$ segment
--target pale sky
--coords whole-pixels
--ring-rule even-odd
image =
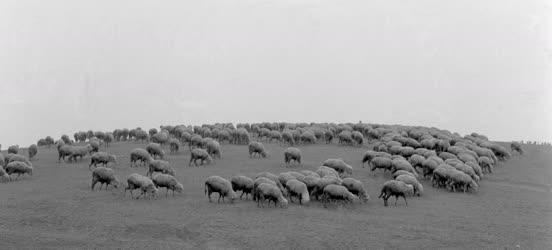
[[[380,0],[341,1],[327,0],[246,0],[154,1],[0,0],[0,143],[5,148],[12,143],[27,146],[48,135],[58,138],[65,133],[70,135],[79,130],[112,130],[116,128],[155,127],[164,124],[195,124],[221,122],[289,121],[294,122],[358,122],[434,126],[463,134],[476,131],[496,140],[552,140],[552,1],[470,0],[418,0],[414,1]]]

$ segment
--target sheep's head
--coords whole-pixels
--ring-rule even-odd
[[[184,192],[183,191],[183,185],[181,183],[177,183],[175,187],[175,191],[179,192],[180,193]]]
[[[108,158],[109,161],[115,163],[113,164],[118,164],[117,158],[116,155],[109,155]]]
[[[279,201],[280,207],[285,208],[289,207],[288,206],[288,200],[286,199],[282,196],[283,197],[280,197]]]
[[[264,150],[262,152],[261,150],[261,155],[263,158],[267,158],[268,157],[268,153]]]
[[[416,190],[417,196],[421,196],[421,195],[423,192],[423,186],[419,183],[417,183],[416,186]]]
[[[116,176],[113,181],[111,183],[112,186],[117,189],[121,186],[123,186],[119,179]]]
[[[412,196],[414,193],[414,189],[413,185],[409,184],[406,184],[406,187],[405,194],[410,195]]]
[[[472,180],[470,184],[469,183],[469,188],[470,188],[475,192],[477,192],[479,187],[477,183],[476,182]]]
[[[352,202],[354,203],[359,201],[360,200],[358,196],[351,193],[349,193],[347,199]]]
[[[230,199],[230,202],[233,203],[234,201],[235,200],[236,200],[238,196],[237,197],[237,193],[232,190],[230,190],[229,195],[228,195]]]
[[[213,162],[213,158],[209,155],[207,155],[206,160],[207,163],[209,164]]]

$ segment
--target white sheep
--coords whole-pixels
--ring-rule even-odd
[[[160,144],[156,143],[150,143],[146,146],[146,150],[154,159],[158,157],[161,159],[163,159],[165,154]]]
[[[105,153],[107,152],[97,152],[92,155],[90,159],[91,159],[91,161],[89,165],[89,170],[91,167],[92,166],[97,166],[97,164],[102,164],[105,166],[107,166],[109,162],[110,163],[117,164],[117,159],[116,155]]]
[[[262,183],[257,187],[256,192],[258,193],[257,198],[257,205],[259,206],[263,206],[264,202],[264,201],[268,200],[268,205],[272,201],[274,202],[275,206],[278,204],[282,207],[287,207],[288,203],[287,199],[285,199],[280,189],[276,186],[272,184],[266,183]]]
[[[175,172],[173,168],[171,167],[169,162],[164,160],[153,160],[149,162],[148,166],[148,170],[146,174],[146,176],[151,176],[155,172],[166,174],[168,174],[172,176],[175,176]]]
[[[355,195],[349,191],[346,187],[339,185],[334,184],[330,184],[326,186],[325,186],[323,190],[322,200],[325,204],[332,201],[336,202],[337,201],[342,201],[351,203],[355,202],[359,200],[358,196]]]
[[[100,191],[103,184],[107,184],[106,185],[105,187],[107,191],[107,186],[111,185],[115,188],[119,187],[120,182],[116,176],[115,175],[113,170],[109,168],[103,167],[97,167],[99,168],[95,168],[92,172],[92,177],[91,190],[94,190],[94,187],[99,181],[100,185]]]
[[[132,197],[137,199],[143,195],[145,197],[149,195],[150,199],[153,195],[153,197],[157,195],[158,190],[155,186],[155,185],[151,179],[145,176],[135,173],[131,174],[127,177],[127,186],[125,189],[125,196],[127,190],[130,190],[131,196]],[[136,188],[141,190],[141,194],[139,196],[135,197],[133,196],[133,192]]]
[[[413,190],[414,190],[413,186],[405,183],[401,181],[394,180],[390,180],[390,181],[385,182],[381,190],[380,196],[377,198],[382,198],[384,201],[384,206],[388,206],[388,200],[390,196],[395,196],[396,200],[395,203],[395,207],[399,196],[401,196],[404,198],[406,206],[408,206],[406,198],[407,195],[409,195],[413,194]]]
[[[172,190],[174,196],[175,191],[181,193],[182,193],[183,189],[183,185],[179,182],[177,180],[174,176],[167,174],[158,173],[153,175],[152,180],[154,184],[157,188],[162,188],[160,187],[166,188],[166,198],[168,195],[168,190]]]
[[[269,155],[268,154],[265,149],[263,144],[259,142],[255,141],[251,141],[248,146],[250,159],[251,158],[257,155],[258,156],[265,158]]]
[[[404,174],[396,177],[395,176],[395,180],[405,182],[403,183],[409,184],[413,186],[413,195],[421,196],[421,195],[423,192],[423,187],[422,185],[413,175],[409,174]]]
[[[353,172],[353,170],[352,166],[349,165],[342,160],[344,159],[339,158],[337,159],[328,159],[322,163],[322,166],[326,166],[334,169],[342,176],[344,175],[351,176]]]
[[[301,150],[297,148],[293,147],[289,147],[285,149],[284,154],[284,158],[286,166],[289,166],[292,160],[301,165]]]
[[[24,162],[18,161],[12,161],[6,165],[5,170],[8,176],[10,176],[13,174],[17,174],[16,180],[17,179],[22,175],[25,174],[28,174],[32,176],[33,168],[33,167]]]
[[[152,159],[151,155],[144,149],[140,148],[136,148],[132,150],[130,154],[130,160],[131,168],[134,164],[135,166],[139,160],[141,164],[149,164],[149,163]]]
[[[197,148],[195,148],[191,150],[191,155],[189,163],[189,167],[190,166],[192,165],[192,161],[196,166],[200,166],[197,164],[197,160],[199,160],[201,161],[201,165],[204,165],[205,167],[205,163],[210,164],[213,160],[211,156],[209,154],[205,149]]]
[[[295,179],[291,179],[286,182],[285,186],[288,191],[290,200],[292,203],[292,197],[297,197],[299,200],[300,205],[301,204],[310,202],[310,198],[308,189],[305,183],[299,181]]]
[[[235,192],[240,191],[242,191],[240,198],[241,200],[244,194],[245,194],[247,200],[247,197],[248,193],[251,197],[253,194],[254,181],[251,178],[241,175],[237,176],[233,176],[231,179],[232,188]]]
[[[342,181],[342,185],[348,189],[351,193],[358,196],[361,200],[365,202],[369,200],[370,198],[362,182],[358,180],[351,178],[344,178]]]
[[[211,194],[214,193],[218,193],[219,197],[217,202],[221,202],[220,201],[222,197],[223,203],[225,196],[229,198],[232,204],[237,197],[237,195],[235,192],[232,188],[232,186],[231,182],[219,176],[211,176],[206,179],[204,184],[205,186],[205,193],[208,197],[210,203],[211,201]]]

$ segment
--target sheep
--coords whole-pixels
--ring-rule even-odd
[[[399,150],[399,154],[404,157],[409,157],[416,153],[415,152],[414,148],[407,146],[403,147],[400,147]]]
[[[18,154],[19,149],[19,145],[12,145],[8,147],[7,153],[10,154]]]
[[[343,131],[338,134],[338,139],[340,144],[344,144],[351,145],[353,144],[353,140],[352,137],[351,132],[347,131]]]
[[[180,147],[180,143],[178,139],[173,138],[169,140],[170,149],[170,153],[177,153]]]
[[[32,166],[27,164],[27,163],[19,161],[12,161],[6,165],[5,170],[5,171],[9,177],[13,174],[17,174],[17,175],[16,179],[20,177],[21,175],[26,174],[32,176],[33,168]]]
[[[281,142],[282,140],[282,136],[280,132],[275,130],[271,130],[268,135],[268,141],[271,142],[273,141],[271,140],[276,140],[277,142]]]
[[[286,189],[288,190],[289,196],[290,201],[292,202],[292,197],[295,197],[294,196],[298,198],[300,204],[307,203],[310,201],[310,198],[308,189],[305,183],[301,182],[296,179],[289,179],[285,184]]]
[[[36,144],[33,144],[29,146],[28,151],[29,159],[34,159],[32,158],[36,156],[38,152],[38,148]]]
[[[158,156],[158,158],[163,159],[165,154],[160,144],[156,143],[150,143],[146,146],[146,150],[155,160]]]
[[[139,160],[140,162],[140,164],[149,164],[149,163],[152,159],[150,155],[145,149],[140,148],[136,148],[132,150],[130,154],[130,166],[136,165]]]
[[[195,148],[191,150],[191,155],[189,163],[189,167],[190,166],[192,165],[192,161],[195,165],[196,166],[200,166],[197,164],[197,160],[201,160],[201,165],[205,166],[205,163],[210,164],[213,160],[212,158],[206,150],[199,148]]]
[[[247,200],[247,197],[248,193],[252,198],[253,192],[254,182],[251,178],[241,175],[237,176],[233,176],[231,179],[232,188],[235,192],[240,191],[242,191],[240,198],[241,200],[244,194],[245,194]]]
[[[110,162],[114,164],[117,164],[117,159],[116,155],[105,153],[107,152],[97,152],[99,153],[95,153],[90,157],[91,161],[89,165],[89,170],[91,167],[92,166],[97,166],[97,164],[102,164],[105,166],[107,166]]]
[[[131,174],[127,177],[127,186],[125,189],[124,195],[126,195],[126,191],[130,189],[131,196],[132,198],[136,198],[137,199],[143,195],[145,197],[149,194],[150,197],[154,196],[154,198],[157,194],[158,190],[155,185],[151,179],[145,176],[135,173]],[[133,196],[133,192],[136,188],[141,190],[141,194],[139,196],[135,197]]]
[[[351,134],[351,137],[354,142],[359,146],[363,145],[364,141],[364,137],[363,134],[357,131],[353,131]]]
[[[394,180],[390,180],[386,182],[385,182],[382,187],[381,192],[378,198],[382,198],[384,201],[384,206],[388,206],[388,200],[390,196],[395,196],[396,200],[395,202],[395,206],[396,206],[398,198],[398,197],[402,196],[405,201],[406,206],[408,206],[406,198],[407,195],[409,195],[413,194],[414,190],[413,186],[409,184],[407,184],[401,181]]]
[[[90,140],[90,142],[89,143],[92,148],[91,152],[93,153],[98,152],[99,152],[100,144],[99,140]]]
[[[294,141],[293,135],[290,130],[286,130],[282,132],[282,139],[283,143],[286,143],[292,146],[295,144],[295,139]]]
[[[254,181],[252,192],[252,198],[255,202],[258,198],[259,193],[257,189],[260,184],[264,183],[268,183],[274,185],[281,184],[278,182],[276,182],[269,178],[265,177],[257,177]]]
[[[284,155],[285,161],[286,166],[290,166],[290,163],[292,160],[301,165],[301,150],[297,148],[293,147],[289,147],[284,151]]]
[[[460,171],[453,171],[450,175],[447,183],[449,187],[452,191],[456,191],[457,188],[462,188],[463,192],[465,192],[469,190],[477,191],[478,187],[477,183],[467,174],[464,173]]]
[[[333,177],[340,178],[339,175],[339,174],[335,169],[325,166],[321,166],[317,169],[316,174],[321,178],[322,178],[326,176],[331,176]]]
[[[397,158],[397,159],[392,160],[392,165],[391,169],[393,173],[394,172],[398,170],[405,170],[413,173],[415,177],[418,177],[418,173],[417,172],[408,161],[405,161],[407,160]]]
[[[395,180],[405,182],[403,183],[409,184],[413,186],[413,195],[421,196],[421,195],[423,192],[423,187],[421,183],[413,176],[409,174],[404,174],[396,177],[395,176]]]
[[[119,179],[116,177],[113,170],[109,168],[103,167],[97,167],[99,168],[95,168],[92,172],[92,177],[91,190],[94,190],[94,187],[99,181],[100,185],[100,190],[104,183],[106,184],[106,190],[109,185],[111,185],[115,188],[118,188],[120,183]]]
[[[322,202],[327,203],[333,201],[342,201],[350,203],[353,203],[359,200],[359,198],[348,190],[346,187],[339,185],[334,184],[330,184],[326,186],[325,186],[322,192],[322,199],[321,197]]]
[[[348,189],[351,193],[358,196],[363,202],[367,202],[370,198],[370,197],[367,192],[361,181],[351,178],[344,178],[342,181],[342,185]]]
[[[515,141],[511,143],[510,148],[511,146],[511,151],[513,152],[517,152],[521,155],[523,155],[524,152],[520,143]]]
[[[279,180],[279,177],[271,173],[267,172],[264,172],[257,174],[255,178],[264,177],[269,179],[275,182],[275,184],[282,192],[286,197],[287,195],[287,191],[283,186]]]
[[[331,144],[333,140],[334,136],[334,133],[330,130],[325,130],[324,132],[324,136],[326,144]]]
[[[391,170],[392,165],[392,161],[390,158],[382,157],[376,157],[372,159],[369,164],[371,165],[371,171],[373,171],[379,168],[380,169],[384,169],[384,171]]]
[[[206,144],[207,151],[208,153],[212,158],[221,159],[221,148],[220,143],[214,140],[209,140]]]
[[[325,187],[331,184],[340,185],[342,184],[342,180],[336,177],[330,176],[326,176],[321,178],[317,181],[316,185],[312,191],[312,195],[317,199],[323,194],[323,191]]]
[[[296,179],[296,177],[287,172],[286,172],[278,174],[278,179],[281,184],[285,189],[287,187],[285,186],[287,182],[288,181],[292,179]]]
[[[362,166],[364,169],[364,164],[368,162],[368,163],[374,158],[377,156],[377,152],[372,150],[367,150],[363,155],[362,162]]]
[[[477,163],[477,159],[471,155],[467,153],[461,153],[457,155],[458,159],[465,163],[468,162],[472,162]]]
[[[393,173],[393,178],[395,178],[400,175],[410,175],[415,178],[416,178],[413,173],[405,170],[399,170]]]
[[[481,167],[483,172],[492,173],[493,171],[493,161],[489,158],[485,156],[482,156],[481,158],[480,156],[478,162]]]
[[[223,202],[225,202],[224,198],[227,196],[232,204],[237,197],[237,195],[232,188],[231,182],[219,176],[211,176],[206,179],[204,184],[205,188],[205,193],[208,197],[210,203],[211,201],[211,193],[218,193],[219,197],[217,203],[220,203],[221,197]]]
[[[170,163],[168,161],[162,160],[153,160],[149,162],[148,166],[148,170],[146,174],[146,176],[151,176],[155,172],[159,172],[164,174],[168,174],[172,176],[175,176],[175,172],[173,168],[170,167]]]
[[[483,177],[483,173],[482,168],[478,165],[480,164],[476,163],[469,161],[471,162],[466,162],[465,164],[473,169],[477,176],[481,179]]]
[[[169,140],[169,134],[165,132],[161,132],[151,135],[150,133],[151,141],[154,143],[158,143],[162,145],[165,145]]]
[[[315,135],[313,131],[309,130],[307,130],[303,132],[300,137],[301,142],[305,144],[312,144],[316,143],[317,140]]]
[[[84,146],[72,146],[71,153],[69,156],[69,161],[74,160],[72,161],[76,161],[79,156],[81,159],[92,151],[92,146],[91,148],[90,144],[88,144]]]
[[[282,207],[287,207],[288,203],[287,199],[284,198],[284,196],[281,191],[278,187],[272,184],[268,183],[262,183],[258,185],[257,189],[256,189],[258,193],[257,196],[257,206],[264,206],[263,204],[265,200],[268,200],[268,205],[272,201],[274,202],[275,206],[278,204]]]
[[[250,159],[256,155],[259,156],[263,158],[266,158],[268,155],[267,151],[265,149],[263,144],[259,142],[255,141],[251,141],[248,146]]]
[[[177,181],[177,180],[174,176],[166,174],[159,173],[153,175],[152,180],[157,189],[162,187],[166,188],[166,198],[168,195],[169,190],[172,190],[173,194],[173,196],[175,195],[175,191],[181,193],[182,193],[183,189],[183,185]]]
[[[446,163],[458,170],[463,172],[467,174],[473,179],[477,182],[479,182],[480,179],[479,178],[476,174],[474,170],[469,166],[460,161],[451,161],[447,160]]]
[[[319,182],[321,178],[317,176],[311,175],[309,175],[302,179],[302,182],[305,183],[305,184],[310,195],[311,196],[315,195],[314,194],[315,189],[316,190],[318,186],[318,182]]]
[[[432,179],[432,186],[437,187],[444,187],[452,173],[457,171],[460,172],[460,171],[449,165],[445,163],[444,164],[440,164],[433,172]]]
[[[6,172],[3,167],[3,163],[1,166],[0,164],[0,178],[2,178],[2,180],[12,181],[11,180],[10,176],[6,173]],[[1,156],[1,152],[0,154]]]
[[[352,166],[351,166],[346,163],[340,158],[336,159],[328,159],[321,164],[324,166],[326,166],[335,169],[340,175],[341,176],[348,175],[348,176],[352,175],[353,171],[353,170]]]
[[[5,160],[5,162],[6,164],[11,162],[18,161],[23,162],[30,166],[32,166],[32,164],[28,158],[26,156],[18,154],[10,154],[12,153],[8,154]]]
[[[451,159],[457,159],[459,158],[455,155],[451,153],[445,152],[440,152],[438,156],[444,160]]]
[[[425,161],[425,157],[417,154],[412,154],[408,160],[410,164],[411,164],[414,169],[419,168],[423,168],[423,162]]]
[[[1,167],[5,166],[6,162],[6,160],[3,154],[0,152],[0,167]]]
[[[62,161],[61,160],[61,159],[65,160],[65,157],[67,157],[71,155],[72,151],[72,146],[68,145],[63,145],[59,147],[58,148],[58,162]]]
[[[316,172],[309,170],[302,170],[299,172],[305,176],[305,177],[307,176],[311,176],[320,177]]]

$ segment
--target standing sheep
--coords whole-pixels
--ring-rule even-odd
[[[270,201],[274,201],[275,207],[278,203],[281,207],[287,207],[288,203],[287,199],[285,199],[280,189],[276,186],[272,184],[266,183],[261,183],[257,188],[258,196],[257,200],[257,204],[258,206],[262,206],[265,200],[268,200],[269,205],[270,205]]]
[[[179,143],[178,139],[173,138],[169,140],[170,150],[171,153],[177,153],[180,147],[180,141]]]
[[[132,150],[130,154],[130,160],[131,168],[134,164],[135,166],[139,160],[140,162],[140,164],[149,164],[149,163],[152,159],[150,155],[145,149],[140,148],[136,148]]]
[[[152,180],[154,184],[157,188],[161,188],[162,187],[166,188],[166,198],[168,195],[169,190],[172,190],[174,196],[175,191],[181,193],[182,193],[183,189],[183,185],[177,181],[177,180],[174,176],[166,174],[154,174],[152,178]]]
[[[409,174],[405,174],[395,177],[395,180],[404,182],[405,183],[413,186],[413,195],[421,196],[421,195],[423,192],[423,187],[421,183],[413,176]]]
[[[292,203],[292,197],[295,197],[294,196],[298,198],[300,204],[307,203],[310,201],[309,193],[306,184],[295,179],[291,179],[286,182],[285,186],[287,189],[289,194],[289,198]]]
[[[300,149],[293,147],[288,147],[284,152],[284,158],[286,166],[289,166],[291,161],[293,160],[294,161],[300,165],[301,165],[301,153]]]
[[[349,191],[346,187],[339,185],[334,184],[330,184],[326,186],[325,186],[323,190],[322,200],[325,204],[326,203],[333,201],[342,201],[352,203],[359,200],[359,198],[355,195],[350,192]]]
[[[130,190],[131,196],[132,197],[137,199],[143,195],[146,196],[149,194],[151,198],[151,196],[156,196],[158,190],[155,186],[155,185],[151,179],[145,176],[135,173],[133,173],[127,177],[127,186],[125,189],[125,196],[127,190]],[[133,197],[133,192],[136,188],[141,190],[141,194],[137,197]]]
[[[513,152],[517,152],[521,155],[523,155],[524,152],[520,143],[515,141],[513,142],[512,142],[510,146],[511,146],[511,151]]]
[[[109,154],[105,152],[97,152],[99,153],[94,153],[91,157],[91,161],[89,165],[89,168],[90,170],[91,166],[97,166],[97,164],[102,164],[105,166],[107,166],[110,162],[114,164],[117,164],[117,158],[115,155]]]
[[[263,144],[259,142],[255,141],[251,142],[250,141],[249,147],[248,145],[250,159],[256,155],[261,157],[266,158],[268,154],[267,153],[265,149]]]
[[[361,181],[351,178],[344,178],[342,181],[342,185],[353,194],[359,197],[363,202],[367,202],[370,198],[364,186]]]
[[[363,146],[362,145],[364,142],[364,138],[363,134],[357,131],[353,131],[351,134],[351,137],[354,142],[357,142],[355,143],[359,146]]]
[[[206,143],[206,145],[207,151],[211,157],[217,159],[221,159],[221,148],[220,143],[214,140],[211,140]]]
[[[17,174],[16,180],[19,177],[24,174],[28,174],[32,177],[33,167],[29,165],[24,162],[18,161],[14,161],[7,164],[5,170],[5,171],[9,177],[13,174]]]
[[[91,190],[94,190],[94,187],[99,181],[100,185],[100,191],[103,184],[106,184],[106,190],[109,185],[111,185],[115,188],[118,188],[120,182],[116,176],[115,175],[113,170],[109,168],[103,167],[99,167],[94,169],[92,173],[92,177]]]
[[[408,206],[406,198],[407,195],[409,195],[413,194],[413,186],[405,183],[401,181],[394,180],[390,180],[390,181],[385,182],[383,186],[380,194],[378,198],[382,198],[384,201],[384,206],[388,206],[388,202],[387,202],[390,196],[395,196],[396,200],[395,203],[395,207],[399,196],[401,196],[404,198],[406,206]]]
[[[163,159],[165,154],[160,144],[156,143],[150,143],[146,146],[146,150],[155,160],[158,156],[158,158]]]
[[[231,179],[232,188],[235,192],[240,191],[242,191],[240,198],[241,200],[244,194],[245,194],[247,200],[247,197],[248,193],[251,197],[253,195],[252,192],[253,192],[254,182],[251,178],[241,175],[239,176],[233,176]]]
[[[148,171],[145,176],[151,176],[155,172],[163,173],[164,174],[168,174],[172,176],[175,176],[175,172],[173,168],[170,167],[170,163],[168,161],[162,160],[152,160],[151,162],[150,160],[148,167]]]
[[[335,169],[341,176],[342,177],[345,175],[351,176],[353,172],[353,168],[342,160],[343,159],[340,158],[336,159],[328,159],[322,163],[322,166],[326,166]]]
[[[211,194],[214,193],[218,193],[219,197],[217,203],[218,201],[219,204],[221,197],[224,203],[224,198],[228,196],[230,200],[231,204],[237,197],[237,195],[232,188],[232,186],[231,182],[219,176],[211,176],[206,179],[206,180],[204,184],[205,186],[205,193],[208,197],[210,203],[211,201]]]
[[[385,171],[391,170],[392,166],[392,161],[390,158],[384,157],[376,157],[372,159],[369,164],[371,165],[371,171],[373,171],[377,169],[383,169],[385,173]]]
[[[19,149],[19,145],[12,145],[8,147],[8,154],[18,154]]]
[[[191,155],[189,163],[189,167],[190,166],[192,165],[192,161],[196,166],[200,166],[197,164],[197,160],[199,160],[201,161],[201,165],[206,166],[204,165],[205,163],[209,164],[212,162],[212,158],[206,150],[199,148],[195,148],[191,150]]]

